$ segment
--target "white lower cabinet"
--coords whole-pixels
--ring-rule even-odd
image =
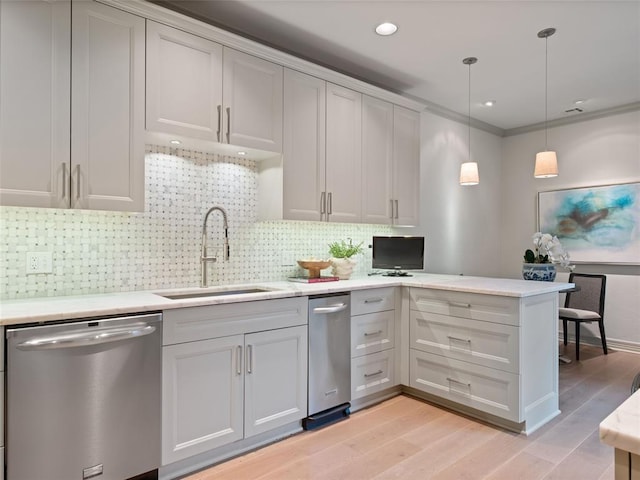
[[[392,287],[352,291],[351,293],[351,399],[355,400],[388,388],[397,384],[394,358],[396,354],[395,348],[395,297],[396,289]]]
[[[485,419],[488,413],[501,419],[495,421],[514,430],[530,433],[560,413],[558,406],[557,315],[557,293],[552,293],[522,298],[431,289],[411,288],[409,292],[408,332],[409,348],[409,386],[426,393],[429,399],[436,402],[442,398],[445,405]]]
[[[246,364],[245,369],[245,398],[244,434],[246,438],[306,417],[307,409],[307,326],[300,326],[245,335]]]
[[[391,349],[351,359],[351,392],[352,399],[357,399],[378,392],[394,385],[394,350]]]
[[[410,386],[452,401],[516,422],[521,421],[519,411],[519,375],[496,370],[478,365],[441,356],[422,352],[412,349],[410,353],[410,367],[411,373]]]
[[[244,339],[242,335],[234,336],[168,346],[163,348],[163,426],[162,463],[167,464],[226,444],[243,438],[243,399],[244,391],[241,352]]]
[[[164,312],[162,452],[162,464],[166,465],[300,420],[307,416],[307,297],[290,299],[273,300],[169,310]]]

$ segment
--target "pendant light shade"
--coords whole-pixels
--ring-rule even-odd
[[[477,185],[479,181],[478,167],[476,162],[466,162],[461,164],[460,173],[460,180],[459,178],[460,185],[464,186]]]
[[[479,175],[477,162],[471,162],[471,129],[470,125],[471,121],[470,109],[471,101],[471,65],[477,62],[477,57],[468,57],[463,59],[463,63],[469,67],[469,85],[468,108],[468,161],[461,165],[459,183],[463,186],[479,185]]]
[[[535,170],[534,173],[535,178],[547,178],[554,177],[558,176],[558,168],[556,152],[552,151],[544,151],[536,154]]]
[[[548,116],[548,52],[547,46],[548,42],[548,38],[556,32],[556,28],[546,28],[537,33],[537,37],[545,39],[545,151],[537,153],[534,171],[534,178],[549,178],[558,176],[558,171],[557,156],[555,151],[550,151],[548,147],[548,130],[547,126]]]

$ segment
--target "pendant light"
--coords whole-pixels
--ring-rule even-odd
[[[471,100],[471,65],[476,63],[478,59],[475,57],[466,57],[462,62],[469,67],[469,85],[468,108],[468,161],[461,164],[459,181],[461,186],[479,185],[479,176],[477,163],[471,161],[471,116],[470,112]]]
[[[558,176],[557,152],[549,150],[547,141],[548,135],[547,120],[548,122],[548,103],[547,99],[548,95],[548,49],[547,51],[548,38],[556,32],[556,28],[546,28],[537,33],[537,37],[545,39],[545,151],[537,153],[534,172],[534,178],[548,178]]]

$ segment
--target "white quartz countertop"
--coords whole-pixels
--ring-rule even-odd
[[[144,312],[205,305],[209,305],[322,294],[390,286],[405,286],[514,297],[526,297],[556,292],[570,287],[574,284],[550,282],[542,282],[497,278],[431,274],[418,273],[411,277],[396,277],[370,276],[339,281],[308,284],[285,281],[249,283],[238,285],[229,285],[207,288],[190,288],[136,292],[129,292],[57,297],[46,297],[4,301],[0,303],[0,325],[11,325]],[[175,300],[166,298],[161,295],[175,294],[217,292],[249,288],[258,288],[266,290],[255,293],[246,293]]]
[[[604,443],[617,449],[640,455],[640,390],[638,390],[613,412],[600,423],[599,432],[601,441]]]

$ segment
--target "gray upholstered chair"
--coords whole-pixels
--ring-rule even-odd
[[[575,322],[576,360],[579,360],[580,324],[598,321],[603,350],[606,356],[607,350],[604,322],[605,293],[606,289],[606,276],[593,274],[571,273],[568,282],[573,283],[580,289],[578,291],[566,293],[564,308],[559,308],[559,317],[563,322],[563,333],[564,345],[567,345],[567,333],[568,321]]]

